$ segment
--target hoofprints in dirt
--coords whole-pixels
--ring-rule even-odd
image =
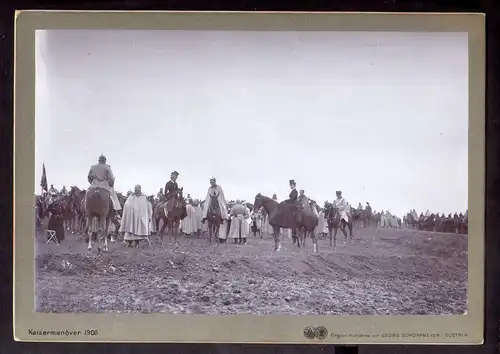
[[[269,251],[270,239],[253,239],[246,246],[226,245],[207,249],[205,240],[187,239],[175,250],[160,247],[137,249],[112,248],[110,253],[100,257],[90,257],[79,252],[78,245],[50,252],[41,252],[37,257],[37,310],[44,312],[149,312],[219,314],[249,313],[254,314],[341,314],[346,315],[461,314],[466,310],[467,278],[467,237],[460,235],[440,235],[396,232],[391,235],[388,229],[384,235],[363,235],[354,246],[340,247],[335,251],[323,246],[323,253],[314,256],[310,250],[299,250],[285,243],[282,253],[276,254]]]

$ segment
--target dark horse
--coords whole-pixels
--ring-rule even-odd
[[[352,208],[351,209],[351,213],[353,224],[356,228],[359,228],[361,223],[363,220],[363,212],[364,211]]]
[[[419,223],[418,217],[417,220],[412,213],[407,213],[405,217],[404,218],[404,222],[405,226],[409,226],[410,228],[415,229],[418,227]]]
[[[373,216],[372,210],[370,209],[365,208],[362,212],[362,216],[364,227],[365,228],[370,228],[372,224]]]
[[[67,207],[74,216],[75,220],[73,220],[74,228],[77,233],[83,233],[87,234],[89,229],[92,226],[87,222],[85,209],[86,203],[86,190],[80,190],[77,186],[72,186],[68,195]],[[114,235],[110,235],[106,230],[106,238],[113,242],[116,240],[119,232],[120,224],[118,220],[115,217],[112,203],[110,198],[110,204],[111,214],[109,215],[108,226],[109,229],[109,222],[113,223],[115,227]],[[125,202],[124,197],[119,194],[119,201],[122,208]],[[91,236],[93,241],[97,241],[97,233],[93,232]],[[89,242],[88,241],[88,234],[85,242]]]
[[[297,211],[294,222],[288,224],[286,223],[281,223],[273,218],[281,207],[286,209],[287,205],[280,205],[286,203],[286,201],[280,204],[276,201],[259,193],[255,198],[254,207],[257,211],[262,206],[269,217],[269,223],[273,228],[273,235],[275,243],[275,251],[277,252],[281,249],[280,228],[287,228],[298,231],[299,235],[297,240],[297,244],[300,248],[300,244],[305,245],[305,237],[308,232],[313,242],[314,248],[314,252],[318,251],[317,239],[314,231],[318,223],[319,219],[313,212],[302,209]],[[290,217],[289,220],[293,220]]]
[[[172,204],[173,204],[172,210],[168,211],[168,218],[165,212],[165,208],[167,207],[168,200],[161,202],[155,207],[154,212],[154,216],[156,228],[159,232],[161,241],[163,241],[163,236],[166,228],[171,231],[174,237],[174,243],[178,245],[177,238],[179,233],[179,229],[180,221],[184,219],[187,215],[186,207],[186,203],[183,197],[183,189],[182,187],[174,197]],[[159,227],[160,220],[164,221],[161,230]]]
[[[218,200],[218,194],[214,195],[210,195],[210,198],[208,208],[207,215],[203,222],[208,221],[208,236],[209,244],[213,243],[212,242],[212,237],[214,236],[216,241],[217,236],[219,232],[223,219],[222,219],[220,206]]]
[[[85,198],[86,190],[81,190],[75,186],[71,186],[69,193],[69,201],[67,206],[71,211],[75,219],[73,223],[73,231],[78,233],[82,233],[87,231],[86,225],[85,204]]]
[[[93,230],[91,232],[92,234],[96,233],[98,245],[98,251],[101,251],[102,240],[104,239],[104,252],[108,251],[108,229],[110,220],[113,214],[113,205],[111,200],[110,193],[108,190],[101,188],[95,188],[87,190],[85,198],[85,208],[87,223],[86,230],[92,229],[91,225],[94,218],[97,218],[97,231]],[[89,233],[88,244],[88,252],[90,253],[92,249],[92,235]]]
[[[347,241],[347,233],[345,227],[347,226],[349,230],[349,237],[352,241],[353,237],[353,233],[352,218],[349,214],[348,216],[349,222],[347,222],[343,219],[341,219],[340,212],[338,208],[329,203],[325,208],[325,218],[327,222],[329,233],[330,242],[330,246],[336,247],[336,239],[337,233],[339,226]],[[334,232],[333,237],[333,245],[332,242],[332,231]]]

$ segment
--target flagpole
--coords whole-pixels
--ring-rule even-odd
[[[43,197],[43,187],[41,183],[40,182],[41,194],[40,196]],[[44,172],[43,174],[44,166],[44,161],[42,161],[42,178],[43,176]]]

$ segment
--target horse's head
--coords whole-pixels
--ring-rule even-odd
[[[256,209],[260,209],[263,205],[262,195],[259,193],[258,193],[255,198],[254,203],[254,208]]]
[[[258,193],[255,198],[254,204],[254,208],[255,210],[259,209],[263,207],[266,212],[269,213],[277,207],[279,203],[275,200],[263,195],[260,193]]]

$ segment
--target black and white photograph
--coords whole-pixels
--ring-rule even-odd
[[[226,315],[467,315],[468,273],[469,56],[466,32],[124,30],[36,30],[35,168],[33,205],[35,209],[35,311],[42,313],[145,313]]]

